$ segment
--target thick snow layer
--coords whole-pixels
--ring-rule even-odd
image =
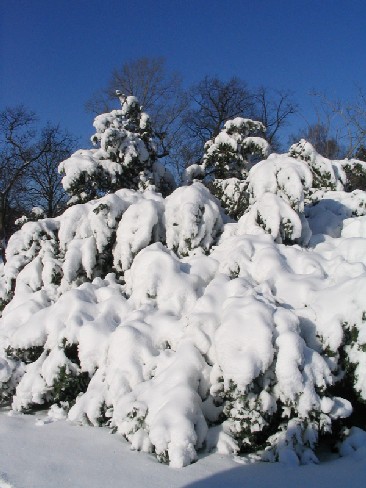
[[[25,301],[23,297],[43,288],[52,296],[80,283],[80,273],[84,273],[89,280],[101,275],[108,254],[118,271],[125,271],[130,267],[136,254],[151,243],[166,240],[168,248],[174,250],[180,255],[186,255],[200,247],[207,251],[212,246],[222,230],[223,224],[222,211],[217,201],[202,184],[196,183],[191,186],[178,189],[164,201],[160,195],[152,191],[139,192],[123,189],[97,200],[72,206],[60,217],[26,223],[20,231],[15,233],[10,240],[7,250],[7,261],[0,289],[0,298],[5,299],[11,291],[12,283],[16,280],[15,296],[12,307],[18,300]],[[56,286],[58,276],[62,277],[61,286]]]
[[[183,187],[176,190],[166,199],[165,221],[167,232],[166,236],[167,246],[172,249],[180,256],[186,255],[193,249],[200,247],[207,251],[210,248],[222,229],[223,221],[219,203],[202,184],[195,183],[188,187]]]
[[[250,171],[248,177],[248,190],[250,194],[252,203],[260,198],[266,193],[270,193],[277,194],[295,210],[303,212],[304,208],[305,193],[308,192],[312,185],[312,174],[306,163],[284,156],[274,154],[254,166]]]
[[[342,191],[327,191],[318,193],[317,197],[318,203],[308,208],[306,212],[309,224],[313,234],[324,234],[333,237],[340,237],[346,219],[352,219],[366,214],[366,195],[365,191],[355,190],[349,194]],[[347,224],[348,225],[354,220],[349,220]]]
[[[53,421],[55,414],[49,417],[17,415],[11,417],[1,412],[0,417],[0,488],[99,488],[105,486],[117,488],[142,488],[147,486],[147,479],[149,488],[221,488],[225,486],[232,488],[240,488],[247,485],[253,488],[282,488],[286,486],[301,488],[341,488],[345,487],[356,488],[363,486],[366,475],[366,449],[365,432],[361,431],[352,432],[348,442],[344,446],[344,457],[336,460],[330,459],[318,465],[309,465],[296,468],[281,464],[255,463],[245,458],[232,459],[217,453],[202,457],[195,463],[182,470],[174,470],[157,462],[153,456],[148,454],[139,454],[129,449],[128,443],[119,437],[111,434],[105,429],[94,429],[88,426],[80,427],[60,421]]]
[[[72,188],[76,181],[80,178],[80,174],[84,174],[86,178],[89,177],[89,178],[101,168],[108,174],[112,182],[116,181],[116,176],[122,172],[122,168],[120,164],[112,162],[108,157],[107,153],[103,153],[104,159],[100,159],[101,153],[95,149],[89,150],[79,150],[59,165],[59,172],[65,175],[62,180],[63,187],[67,191]]]
[[[239,222],[238,232],[241,234],[256,234],[269,233],[278,243],[299,240],[302,234],[302,224],[300,216],[280,197],[272,193],[268,192],[261,195],[250,208],[248,212],[242,216]]]
[[[194,461],[208,434],[208,422],[217,421],[221,411],[217,399],[232,395],[233,387],[242,394],[251,391],[254,381],[267,382],[267,393],[253,398],[253,405],[258,403],[262,416],[252,423],[252,432],[264,428],[280,401],[296,414],[292,425],[301,439],[306,435],[300,420],[318,414],[325,429],[329,427],[333,418],[348,416],[352,410],[348,401],[320,393],[335,380],[331,357],[324,357],[324,349],[336,352],[343,342],[345,322],[359,329],[358,342],[350,344],[346,350],[359,378],[355,385],[361,396],[366,396],[366,386],[361,379],[365,377],[363,354],[358,345],[366,342],[364,326],[365,266],[356,259],[344,261],[342,247],[323,242],[311,250],[277,245],[269,235],[247,236],[225,237],[209,256],[197,255],[181,260],[160,243],[148,246],[138,253],[125,275],[125,285],[117,284],[112,274],[66,291],[54,304],[44,289],[27,294],[28,299],[13,300],[5,310],[2,320],[2,343],[15,349],[42,346],[44,351],[37,360],[26,365],[13,400],[13,408],[17,410],[45,402],[61,368],[76,376],[85,371],[92,377],[86,392],[78,397],[69,414],[70,419],[97,425],[104,405],[109,408],[110,424],[128,439],[136,450],[154,451],[160,460],[168,460],[172,466],[179,467]],[[272,439],[276,449],[266,453],[268,459],[286,459],[282,446],[289,443],[285,433]],[[230,406],[231,417],[240,411],[241,418],[252,418],[250,405],[240,404]],[[65,354],[65,344],[77,344],[80,365],[71,361]],[[227,421],[224,427],[228,440],[240,432],[239,426]],[[302,463],[314,459],[307,450],[292,447]],[[5,381],[14,365],[4,360]],[[315,443],[318,433],[314,424],[312,435]]]
[[[16,412],[45,405],[76,423],[107,425],[127,439],[134,449],[156,454],[158,459],[178,468],[194,462],[205,448],[231,454],[252,449],[262,459],[293,464],[317,463],[316,447],[319,437],[330,432],[335,421],[351,416],[352,404],[331,388],[346,376],[356,395],[366,400],[366,321],[365,192],[321,189],[315,192],[307,160],[276,155],[250,169],[248,180],[250,206],[238,223],[227,223],[218,201],[201,182],[177,189],[166,199],[152,191],[120,190],[93,201],[71,207],[59,217],[26,223],[10,240],[1,283],[1,296],[5,306],[0,323],[0,362],[1,396]]]

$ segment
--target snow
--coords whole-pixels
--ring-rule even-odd
[[[232,133],[239,132],[243,134],[241,135],[248,136],[250,132],[259,131],[265,132],[265,126],[260,122],[240,117],[235,118],[224,123],[224,128],[229,134]]]
[[[343,343],[347,323],[358,329],[358,340],[344,345],[347,356],[356,367],[355,387],[362,397],[366,397],[365,362],[362,348],[366,341],[364,326],[365,269],[362,237],[343,237],[322,241],[308,249],[280,245],[266,232],[250,235],[242,229],[242,222],[228,225],[237,230],[230,236],[224,233],[208,257],[202,251],[206,246],[205,235],[210,237],[207,248],[214,243],[216,221],[222,226],[220,208],[200,183],[177,190],[165,200],[148,192],[142,194],[121,190],[98,201],[73,207],[58,219],[47,219],[37,224],[49,237],[18,275],[14,298],[4,310],[2,320],[2,345],[17,350],[29,347],[41,347],[43,351],[36,360],[24,365],[22,371],[4,355],[4,381],[21,374],[11,406],[17,411],[46,402],[61,369],[74,378],[87,372],[91,379],[86,391],[78,396],[69,413],[70,420],[98,425],[105,405],[109,424],[129,440],[135,449],[155,453],[160,460],[168,460],[172,467],[181,467],[194,461],[205,441],[211,446],[215,436],[207,423],[217,422],[223,410],[228,416],[215,440],[220,452],[238,451],[235,439],[244,432],[247,437],[264,430],[277,410],[278,401],[289,407],[283,410],[283,428],[269,440],[273,445],[263,453],[264,458],[301,462],[316,461],[315,453],[306,446],[311,436],[310,448],[315,447],[319,428],[315,423],[305,428],[303,419],[315,415],[324,429],[329,430],[333,419],[350,416],[351,406],[348,401],[325,393],[327,386],[332,385],[337,374],[336,364],[323,351],[337,352]],[[105,250],[112,227],[116,229],[114,257],[125,268],[124,283],[118,283],[112,273],[104,278],[93,276],[93,282],[78,283],[76,270],[82,267],[91,280],[97,248]],[[58,229],[61,249],[65,249],[64,262],[59,265],[69,286],[60,288],[56,297],[54,285],[43,281],[41,256],[46,244],[54,239],[53,229]],[[9,267],[13,270],[12,257],[18,258],[17,250],[29,246],[28,231],[33,230],[33,244],[40,231],[36,223],[30,223],[10,242]],[[160,242],[149,244],[153,235],[158,236],[165,226],[169,247],[185,255],[184,248],[174,244],[191,239],[197,250],[182,259]],[[67,358],[66,344],[77,345],[79,365]],[[196,216],[191,220],[171,221],[183,205],[188,205],[187,217]],[[285,201],[273,193],[265,192],[267,196],[275,197],[297,215]],[[147,219],[143,229],[135,225],[137,219]],[[256,392],[256,382],[266,388]]]
[[[70,194],[69,205],[88,201],[124,187],[143,190],[149,188],[156,189],[165,193],[175,187],[174,180],[170,172],[156,161],[156,150],[152,139],[153,135],[148,115],[142,112],[136,97],[120,95],[121,109],[98,115],[95,119],[93,124],[96,132],[90,139],[98,149],[78,150],[67,159],[59,164],[59,172],[63,175],[62,184],[66,192]]]
[[[248,190],[251,196],[251,201],[254,202],[259,199],[266,193],[270,193],[277,194],[294,209],[297,211],[303,211],[305,195],[312,186],[312,173],[306,164],[288,157],[274,154],[252,167],[248,175]]]
[[[363,355],[358,346],[364,344],[363,306],[365,289],[364,265],[356,260],[339,262],[344,252],[342,246],[324,242],[309,250],[278,245],[266,233],[256,236],[242,235],[239,221],[237,236],[223,238],[209,257],[199,254],[181,259],[159,242],[148,246],[146,235],[137,238],[134,230],[135,214],[143,204],[143,214],[153,222],[144,232],[156,226],[162,200],[140,199],[128,206],[119,224],[126,227],[127,242],[144,242],[125,275],[125,285],[116,284],[113,274],[66,290],[55,303],[50,303],[52,292],[47,296],[47,287],[40,291],[39,273],[34,270],[42,264],[37,256],[18,275],[18,283],[27,283],[32,292],[16,288],[14,299],[4,311],[2,322],[3,343],[17,349],[42,346],[45,350],[36,361],[27,364],[13,400],[14,410],[43,403],[61,368],[74,376],[86,371],[93,377],[85,394],[78,397],[68,416],[83,423],[85,418],[97,425],[103,403],[112,407],[111,424],[137,449],[151,451],[153,446],[158,457],[169,459],[171,466],[180,467],[194,461],[207,433],[204,400],[226,396],[234,385],[238,393],[250,391],[252,382],[262,376],[268,380],[267,396],[252,397],[264,416],[251,425],[252,432],[264,428],[279,401],[289,404],[298,417],[292,420],[297,439],[305,435],[301,420],[312,414],[320,415],[325,425],[330,425],[332,418],[347,417],[352,409],[347,401],[322,395],[321,390],[334,382],[332,366],[322,355],[323,347],[337,352],[343,340],[345,321],[359,328],[359,342],[345,348],[351,362],[357,365],[356,389],[365,397]],[[75,233],[63,234],[60,222],[60,242],[67,247],[63,269],[64,278],[69,282],[77,278],[68,274],[82,265],[83,258],[88,262],[86,248],[92,237],[88,226],[75,225]],[[192,200],[200,207],[197,195],[205,194],[202,185],[179,189],[167,201],[176,197],[179,205],[193,192]],[[273,439],[277,445],[275,458],[288,460],[287,435],[285,431]],[[78,345],[79,367],[65,356],[63,342]],[[245,418],[252,418],[252,407],[233,403],[232,408]],[[234,435],[243,428],[226,421],[223,433]],[[302,462],[309,460],[309,451],[296,449],[296,453]],[[302,329],[299,321],[313,319],[313,330]],[[70,230],[69,213],[79,214],[78,206],[66,211],[65,218]],[[82,251],[69,267],[74,245]],[[211,409],[207,416],[214,421],[221,411],[214,413]],[[83,223],[94,213],[83,212]],[[122,241],[116,240],[116,249],[124,249]],[[95,202],[81,208],[99,208]],[[166,219],[167,228],[178,229]],[[199,230],[200,220],[196,218],[194,223]],[[314,426],[313,438],[318,435]]]
[[[299,216],[283,199],[272,193],[268,192],[263,194],[250,208],[248,212],[240,218],[238,232],[241,234],[260,234],[267,233],[273,236],[276,242],[280,243],[288,241],[297,241],[301,238],[302,232],[302,223]]]
[[[222,230],[223,220],[219,203],[201,183],[195,183],[190,186],[179,188],[166,198],[165,223],[167,231],[166,236],[167,246],[175,251],[180,256],[185,256],[193,249],[200,247],[204,250],[208,250]]]
[[[156,163],[149,134],[149,122],[134,97],[120,96],[122,109],[95,118],[97,150],[81,151],[62,164],[65,184],[79,201],[58,217],[28,222],[10,238],[0,284],[3,311],[0,321],[0,400],[16,413],[47,407],[50,412],[42,428],[59,418],[83,425],[107,426],[135,450],[154,455],[157,460],[179,469],[208,455],[250,453],[246,460],[278,461],[286,466],[319,463],[318,443],[359,406],[354,397],[366,400],[366,270],[365,245],[366,192],[359,190],[346,193],[347,176],[342,168],[359,164],[353,160],[333,162],[321,156],[304,140],[282,155],[275,154],[250,167],[260,153],[262,158],[269,148],[262,138],[248,135],[265,129],[259,122],[238,118],[227,122],[218,136],[206,144],[203,162],[186,173],[192,177],[217,178],[210,185],[218,200],[203,183],[197,182],[176,189],[165,197],[157,192],[151,177],[154,167],[163,182],[164,172]],[[355,429],[339,434],[345,442],[338,448],[342,454],[363,451],[363,432]],[[223,212],[220,201],[239,219],[236,223]],[[134,190],[122,188],[117,174],[122,174]],[[104,173],[99,189],[95,173]],[[75,190],[83,182],[85,194]],[[136,162],[134,176],[128,172]]]
[[[0,433],[2,441],[0,445],[0,488],[100,488],[101,486],[139,488],[146,486],[147,479],[150,488],[160,488],[165,485],[174,488],[220,488],[224,486],[235,488],[246,486],[253,488],[281,488],[285,485],[301,488],[317,487],[332,488],[344,487],[357,488],[363,486],[366,473],[366,447],[365,434],[356,430],[344,448],[345,457],[338,459],[328,459],[318,465],[313,464],[297,467],[283,464],[253,463],[250,459],[240,458],[233,459],[217,453],[202,457],[195,463],[182,470],[173,469],[161,464],[150,454],[141,454],[131,450],[127,442],[115,435],[110,435],[108,430],[85,426],[81,427],[69,424],[62,420],[55,421],[50,417],[39,415],[35,416],[17,415],[9,416],[4,411],[0,415]]]
[[[138,253],[141,250],[149,245],[151,241],[159,241],[159,229],[161,233],[164,232],[159,227],[159,219],[162,213],[162,205],[159,200],[143,200],[131,205],[124,213],[118,226],[116,237],[116,247],[114,255],[114,260],[116,269],[125,271],[130,268],[133,259]]]
[[[272,332],[272,311],[267,305],[260,302],[247,285],[244,280],[233,280],[226,286],[228,293],[222,309],[221,324],[215,335],[215,347],[218,361],[223,373],[224,388],[229,388],[229,380],[234,381],[238,388],[244,392],[250,384],[260,373],[264,373],[273,360]]]
[[[205,143],[204,150],[204,155],[200,164],[193,164],[186,169],[182,179],[187,185],[197,178],[203,179],[206,177],[210,178],[214,173],[216,177],[222,178],[244,177],[248,170],[253,156],[264,158],[269,154],[269,145],[267,141],[261,137],[249,136],[249,134],[261,132],[266,132],[263,123],[238,117],[227,121],[218,135]]]
[[[314,175],[314,179],[313,183],[315,188],[327,188],[335,190],[338,189],[343,189],[342,183],[346,181],[346,177],[339,160],[332,165],[332,161],[318,154],[312,145],[302,138],[298,143],[292,145],[289,150],[289,155],[293,157],[307,162]]]

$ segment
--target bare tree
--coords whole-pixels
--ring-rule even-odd
[[[41,133],[40,140],[38,144],[42,146],[43,142],[49,140],[49,147],[30,167],[26,175],[27,184],[28,188],[26,198],[29,207],[37,206],[42,208],[47,217],[54,217],[61,213],[65,207],[69,197],[64,190],[61,181],[61,177],[58,171],[58,167],[59,163],[69,157],[76,148],[77,139],[66,131],[62,131],[59,126],[53,126],[49,124]]]
[[[361,149],[366,146],[366,94],[362,88],[358,87],[356,96],[352,101],[332,100],[325,93],[314,92],[311,95],[316,99],[316,111],[319,122],[327,127],[332,136],[344,150],[343,156],[348,158],[353,157],[360,153]]]
[[[318,153],[327,158],[332,159],[343,158],[345,150],[341,146],[336,134],[334,135],[331,134],[329,125],[321,122],[318,122],[313,124],[309,124],[305,129],[301,130],[295,135],[291,135],[291,142],[297,142],[302,138],[311,143]]]
[[[289,117],[297,112],[298,108],[294,101],[291,93],[287,91],[283,91],[271,90],[265,87],[260,87],[254,94],[256,119],[262,122],[266,128],[266,133],[263,135],[270,144],[273,149],[279,149],[280,145],[279,140],[279,131],[288,124]]]
[[[36,115],[21,105],[14,108],[6,108],[0,112],[0,237],[2,257],[5,261],[5,250],[8,237],[13,229],[14,220],[30,203],[32,192],[36,191],[38,183],[45,175],[41,174],[44,170],[44,161],[52,161],[55,166],[55,156],[60,155],[58,152],[61,148],[65,149],[65,143],[70,140],[62,134],[58,127],[48,127],[42,132],[41,136],[37,138],[36,123]],[[33,176],[39,180],[32,180],[32,172],[34,168]]]
[[[185,118],[185,123],[192,139],[200,141],[202,145],[207,141],[218,135],[225,122],[238,116],[245,116],[249,118],[254,115],[255,107],[255,102],[252,94],[247,87],[245,82],[235,77],[226,82],[219,79],[220,78],[206,76],[203,80],[191,88],[190,95],[192,106]]]
[[[250,90],[244,81],[238,78],[234,77],[227,81],[220,80],[219,78],[206,76],[203,80],[193,87],[190,92],[191,102],[191,108],[185,117],[185,122],[188,134],[187,150],[191,165],[202,157],[204,143],[218,135],[225,122],[236,117],[252,118],[263,123],[266,128],[266,132],[261,134],[276,150],[279,146],[279,137],[280,129],[288,123],[288,118],[296,112],[297,108],[289,92],[272,90],[262,87],[257,90]]]
[[[342,119],[344,121],[346,137],[348,142],[347,147],[347,157],[351,157],[361,150],[362,147],[366,147],[366,95],[362,88],[358,88],[357,93],[357,97],[355,101],[349,101],[345,103],[337,102],[332,104],[332,108]]]
[[[358,148],[355,153],[355,158],[360,160],[366,162],[366,148],[362,143]]]
[[[239,116],[246,118],[255,118],[268,126],[266,137],[272,145],[277,144],[280,130],[287,122],[289,116],[297,109],[288,92],[276,92],[263,88],[256,91],[250,90],[245,82],[236,76],[225,82],[217,77],[207,76],[184,93],[181,78],[178,74],[168,72],[163,58],[140,58],[125,63],[119,68],[114,70],[107,86],[92,96],[86,104],[87,110],[95,114],[108,111],[114,108],[115,91],[119,90],[128,95],[135,95],[151,117],[158,148],[158,154],[174,173],[177,180],[179,180],[184,168],[200,160],[203,154],[203,145],[218,134],[226,121]]]
[[[8,108],[0,113],[0,224],[0,238],[3,258],[5,258],[4,251],[6,246],[10,209],[16,203],[19,196],[19,191],[21,183],[27,168],[43,154],[48,148],[48,141],[46,141],[45,146],[36,148],[31,142],[36,134],[33,127],[35,120],[35,114],[26,110],[23,105],[15,108]]]

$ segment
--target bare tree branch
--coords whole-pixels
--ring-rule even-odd
[[[28,208],[32,205],[43,206],[46,212],[50,216],[54,215],[57,207],[60,203],[60,176],[57,172],[57,164],[68,156],[75,143],[74,139],[68,134],[61,131],[59,126],[48,125],[38,136],[36,129],[36,115],[22,106],[12,108],[6,108],[0,112],[0,238],[2,245],[3,258],[8,235],[12,230],[17,211]]]

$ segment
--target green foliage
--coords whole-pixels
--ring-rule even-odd
[[[64,187],[71,197],[69,204],[83,203],[102,196],[107,193],[116,191],[121,188],[140,189],[145,185],[154,184],[153,177],[153,166],[157,159],[155,147],[152,141],[153,133],[149,117],[145,114],[135,97],[120,95],[121,109],[100,115],[95,118],[94,125],[96,132],[91,139],[94,145],[101,148],[91,151],[78,151],[69,159],[60,164],[59,171],[66,176],[63,181]],[[86,164],[88,169],[84,169]]]
[[[110,209],[109,205],[105,204],[99,204],[94,210],[93,208],[93,212],[97,215],[101,212],[105,210],[107,213]]]
[[[64,351],[64,353],[67,359],[69,359],[72,363],[77,364],[80,368],[80,362],[78,352],[78,345],[74,343],[70,343],[64,338],[62,341],[62,347]]]
[[[218,136],[206,143],[204,148],[203,165],[206,175],[212,176],[216,179],[238,178],[241,179],[245,178],[248,170],[248,164],[252,156],[259,158],[265,158],[268,144],[263,140],[265,139],[249,137],[249,134],[254,134],[259,131],[264,132],[264,127],[261,123],[247,119],[238,118],[227,122]]]
[[[244,214],[248,207],[249,201],[246,180],[251,165],[268,156],[269,145],[263,138],[256,135],[266,131],[262,123],[248,119],[238,117],[232,120],[228,120],[219,134],[205,144],[203,157],[200,165],[194,165],[186,170],[185,180],[190,183],[192,179],[202,179],[213,195],[220,200],[221,205],[230,217],[237,220]]]
[[[226,392],[225,405],[223,413],[227,419],[229,430],[237,443],[241,453],[255,452],[265,447],[267,438],[275,431],[280,419],[280,410],[275,405],[275,410],[269,412],[263,410],[263,404],[258,385],[254,385],[252,391],[244,393],[238,392],[234,387],[230,392]]]
[[[58,375],[53,384],[51,389],[52,399],[54,403],[68,402],[70,406],[74,404],[77,396],[81,393],[85,392],[90,381],[89,373],[83,372],[76,374],[66,366],[59,367]]]
[[[98,419],[97,417],[97,422],[98,426],[108,426],[110,425],[110,421],[111,413],[112,412],[111,407],[108,407],[106,403],[103,401],[100,407],[100,413]]]
[[[361,190],[366,191],[366,163],[362,164],[360,162],[356,162],[352,164],[350,160],[349,164],[345,164],[344,167],[347,179],[347,182],[345,186],[345,191],[352,191],[356,189],[360,189]]]
[[[317,189],[336,190],[337,178],[334,172],[331,161],[317,153],[313,146],[307,141],[302,139],[297,143],[292,145],[289,150],[289,156],[302,161],[306,162],[312,173],[313,177],[312,187]]]
[[[8,357],[14,360],[24,362],[22,363],[28,364],[32,363],[38,359],[42,354],[44,350],[44,346],[34,346],[27,348],[13,348],[10,346],[8,346],[5,351]]]
[[[245,212],[249,206],[249,195],[246,182],[237,178],[232,178],[228,179],[215,179],[207,185],[212,194],[219,200],[227,215],[237,221]]]
[[[287,244],[289,245],[294,243],[293,234],[293,225],[290,219],[282,219],[281,224],[281,236],[282,242],[283,244]]]

